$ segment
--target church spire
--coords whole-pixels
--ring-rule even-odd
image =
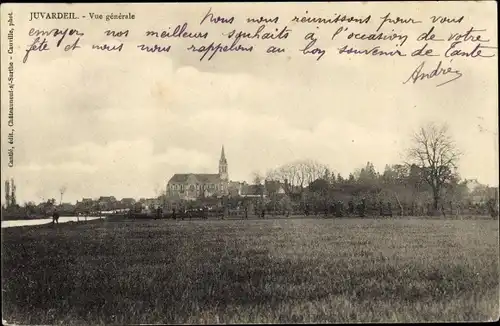
[[[219,163],[219,175],[222,181],[227,182],[228,180],[228,164],[226,159],[224,150],[224,146],[222,146],[221,153],[221,155]],[[224,188],[227,190],[227,184]]]
[[[220,160],[221,162],[225,162],[226,161],[224,149],[224,145],[222,145],[221,155]]]

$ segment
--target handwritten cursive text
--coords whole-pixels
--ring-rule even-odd
[[[411,81],[414,84],[420,80],[428,80],[436,78],[443,76],[449,75],[449,79],[436,85],[436,87],[442,86],[456,80],[462,77],[462,73],[458,70],[451,67],[444,68],[441,60],[436,67],[428,72],[423,72],[426,62],[424,61],[417,67],[403,84],[405,84]]]

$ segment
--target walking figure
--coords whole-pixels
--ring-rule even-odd
[[[176,211],[174,207],[172,210],[172,217],[175,221],[176,219]]]
[[[445,209],[443,204],[441,202],[441,210],[443,217],[446,217]]]
[[[53,219],[53,224],[58,224],[59,216],[59,214],[56,209],[53,213],[52,217]]]

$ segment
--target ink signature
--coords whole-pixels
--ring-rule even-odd
[[[449,80],[440,83],[435,87],[439,87],[461,78],[464,75],[458,70],[454,69],[451,67],[444,68],[442,61],[439,61],[438,66],[428,72],[423,72],[426,62],[424,61],[418,66],[416,68],[412,73],[407,80],[402,83],[405,84],[411,81],[414,85],[418,81],[427,79],[427,80],[443,76],[449,75]]]

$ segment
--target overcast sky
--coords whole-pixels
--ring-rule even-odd
[[[19,202],[59,197],[59,188],[64,185],[68,188],[63,200],[73,202],[84,197],[113,196],[118,197],[153,197],[174,173],[217,173],[221,145],[225,146],[231,180],[251,181],[251,171],[264,171],[294,160],[308,158],[324,163],[344,176],[371,161],[381,173],[385,165],[399,163],[413,129],[427,122],[448,123],[452,135],[463,154],[459,171],[462,177],[477,178],[481,183],[498,185],[498,145],[497,58],[471,60],[455,59],[454,68],[462,70],[464,77],[437,89],[435,81],[423,81],[413,85],[403,83],[422,60],[414,58],[402,59],[340,56],[333,51],[343,43],[323,42],[327,52],[320,62],[299,52],[307,28],[290,25],[295,34],[287,41],[287,53],[275,57],[262,55],[269,42],[256,44],[256,53],[238,54],[217,54],[212,61],[199,61],[199,54],[187,53],[184,49],[192,42],[177,40],[154,41],[145,37],[144,32],[151,29],[161,30],[188,21],[193,31],[201,31],[199,20],[210,6],[198,4],[189,6],[123,6],[108,10],[97,5],[73,5],[59,10],[87,12],[136,12],[134,26],[127,22],[71,22],[64,24],[21,21],[38,7],[19,6],[16,10],[15,131],[15,168],[7,168],[6,96],[2,95],[2,178],[15,177]],[[58,49],[45,53],[32,53],[26,65],[21,63],[25,48],[31,40],[27,35],[30,27],[65,27],[77,27],[85,32],[81,49],[71,55]],[[491,6],[463,7],[453,4],[467,14],[462,31],[472,26],[489,29],[486,35],[496,42],[496,8]],[[114,54],[95,53],[89,46],[103,41],[102,30],[129,26],[131,32],[123,52]],[[235,12],[236,18],[241,20],[248,15],[268,14],[274,8],[288,8],[279,27],[287,24],[294,14],[329,12],[313,6],[284,4],[267,8],[247,4]],[[362,16],[372,13],[379,18],[388,10],[380,5],[359,3],[356,8],[337,4],[333,11]],[[140,53],[134,46],[155,43],[173,45],[169,54]],[[204,29],[216,36],[233,28],[204,25]],[[443,6],[430,10],[417,11],[424,16],[451,12]],[[391,12],[404,15],[412,5],[396,6],[391,2]],[[219,14],[230,13],[231,7],[212,5]],[[412,37],[426,27],[417,31],[406,30]],[[2,61],[2,86],[6,78]],[[433,58],[428,64],[435,67],[437,60]],[[361,45],[360,40],[348,44]],[[364,31],[373,30],[374,23]],[[332,34],[332,27],[324,35]]]

